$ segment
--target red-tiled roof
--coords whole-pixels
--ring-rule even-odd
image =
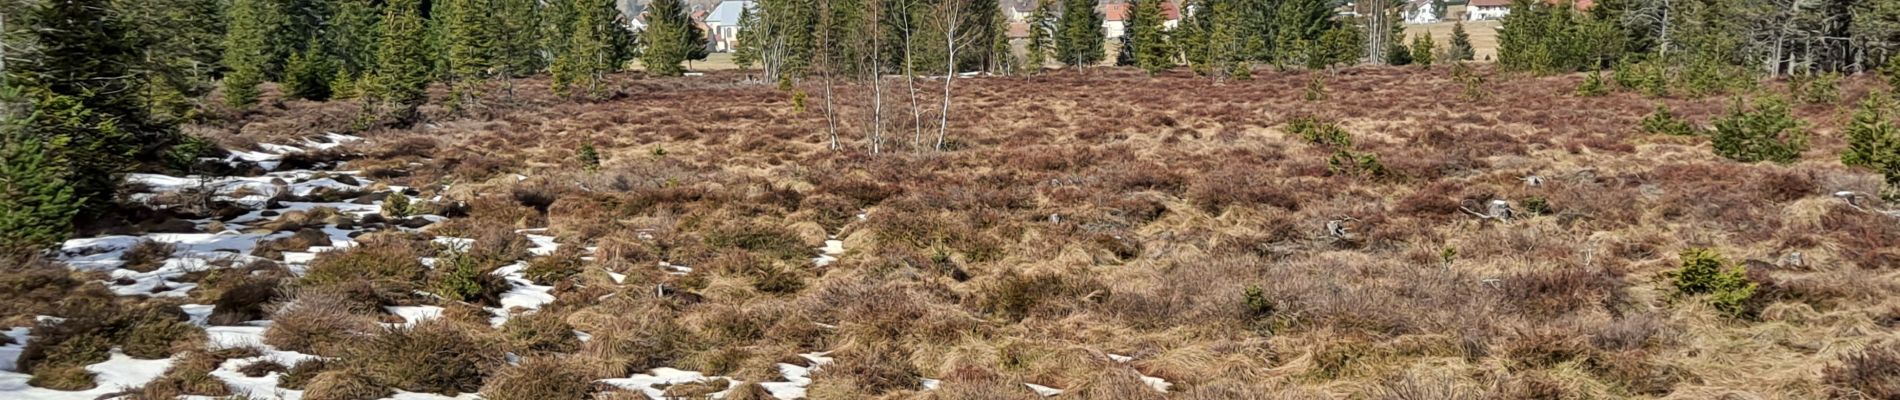
[[[1122,3],[1106,4],[1101,6],[1106,21],[1126,21],[1129,16],[1131,4],[1124,2]],[[1169,20],[1180,20],[1181,14],[1177,6],[1172,1],[1156,0],[1149,1],[1161,1],[1161,9],[1164,19]]]

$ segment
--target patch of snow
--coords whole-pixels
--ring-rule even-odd
[[[1056,396],[1062,394],[1065,390],[1029,383],[1023,384],[1040,395],[1046,397]]]
[[[30,386],[26,383],[31,377],[27,374],[10,371],[0,371],[0,398],[15,400],[89,400],[107,397],[106,395],[141,386],[163,374],[172,364],[171,359],[149,360],[141,360],[133,358],[115,350],[107,361],[83,367],[95,375],[96,388],[83,391],[61,391]]]
[[[386,306],[385,309],[394,314],[403,318],[405,322],[401,324],[394,324],[392,325],[410,326],[421,321],[440,317],[444,309],[437,306]]]

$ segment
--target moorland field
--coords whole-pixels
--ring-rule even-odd
[[[611,75],[605,100],[553,96],[544,78],[527,78],[457,110],[425,105],[412,127],[365,124],[354,102],[281,100],[268,84],[261,105],[184,128],[256,164],[203,178],[134,175],[130,198],[151,209],[85,228],[58,254],[0,273],[1,349],[21,372],[0,372],[0,390],[35,398],[287,395],[315,400],[477,394],[485,399],[677,398],[948,399],[1283,399],[1893,398],[1900,388],[1900,224],[1870,194],[1883,190],[1880,175],[1840,163],[1853,103],[1887,85],[1869,76],[1846,79],[1837,102],[1793,106],[1814,136],[1793,163],[1742,163],[1716,155],[1707,136],[1646,133],[1641,124],[1661,103],[1691,125],[1707,125],[1733,105],[1730,98],[1656,98],[1622,90],[1595,98],[1574,95],[1585,75],[1511,75],[1481,64],[1474,67],[1357,67],[1331,71],[1258,71],[1251,81],[1217,81],[1181,71],[1152,76],[1128,68],[958,79],[942,148],[936,149],[938,97],[925,95],[914,120],[900,82],[875,120],[862,87],[840,83],[829,120],[821,81],[785,92],[735,71],[672,79]],[[1764,81],[1760,93],[1784,93],[1783,82]],[[883,126],[875,154],[870,126]]]

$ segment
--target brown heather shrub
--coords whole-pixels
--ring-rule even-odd
[[[976,302],[978,308],[988,313],[1010,320],[1020,320],[1033,315],[1047,313],[1059,313],[1063,310],[1075,308],[1092,296],[1106,294],[1107,288],[1092,278],[1080,273],[1062,273],[1044,272],[1024,274],[1008,269],[998,274]]]
[[[1447,373],[1408,370],[1401,373],[1386,377],[1364,394],[1363,398],[1378,400],[1478,400],[1483,398],[1483,394],[1476,384]]]
[[[297,230],[293,235],[259,242],[250,255],[276,260],[282,259],[282,253],[289,251],[300,252],[305,251],[314,246],[329,246],[333,245],[328,234],[318,229],[307,228]]]
[[[1620,293],[1627,284],[1616,274],[1608,269],[1568,266],[1560,266],[1553,269],[1517,272],[1504,278],[1499,284],[1504,302],[1525,315],[1542,318],[1568,315],[1584,310],[1607,310],[1616,308],[1623,297]]]
[[[122,258],[124,265],[120,268],[141,272],[150,272],[162,266],[165,260],[178,250],[176,246],[170,243],[151,240],[147,239],[139,241],[124,251]]]
[[[848,394],[877,395],[896,390],[915,389],[920,388],[921,381],[917,371],[909,362],[910,354],[895,343],[885,342],[866,342],[838,350],[832,354],[834,362],[819,369],[812,374],[813,383],[810,390],[814,398],[828,398],[841,397]]]
[[[1900,344],[1888,343],[1870,346],[1858,352],[1845,353],[1840,356],[1838,363],[1828,365],[1823,372],[1823,378],[1828,387],[1829,397],[1837,399],[1893,399],[1900,398]]]
[[[1591,358],[1586,366],[1591,372],[1606,381],[1613,383],[1623,391],[1631,394],[1647,396],[1664,396],[1672,392],[1677,384],[1686,381],[1693,381],[1694,377],[1680,367],[1654,359],[1646,352],[1638,350],[1615,352],[1602,352]]]
[[[282,375],[287,373],[291,370],[280,363],[267,359],[254,361],[238,368],[238,372],[247,377],[256,378],[263,377],[273,373]]]
[[[472,333],[459,324],[439,319],[429,319],[404,327],[388,327],[346,348],[342,361],[378,385],[413,392],[450,394],[477,392],[484,377],[502,364],[502,346]]]
[[[225,276],[218,280],[215,288],[218,294],[212,303],[215,307],[207,322],[213,325],[239,325],[249,321],[265,319],[269,314],[266,308],[267,304],[280,300],[280,287],[284,280],[278,276],[245,274],[241,276]]]
[[[265,331],[264,342],[279,349],[328,356],[342,355],[346,348],[356,345],[361,339],[375,331],[378,325],[376,319],[369,316],[376,311],[374,302],[365,303],[362,299],[352,298],[351,294],[335,289],[304,289],[284,303],[274,306],[271,326]]]
[[[308,287],[330,286],[358,280],[366,280],[380,287],[403,288],[412,288],[418,285],[428,270],[420,261],[418,251],[412,246],[399,240],[366,241],[348,249],[321,253],[310,263],[298,284]]]
[[[528,357],[513,365],[500,368],[482,387],[480,393],[484,399],[495,400],[583,400],[588,398],[593,381],[581,368],[576,368],[562,358],[556,357]]]
[[[1218,215],[1233,206],[1275,207],[1288,211],[1298,211],[1300,207],[1300,200],[1295,194],[1287,192],[1293,190],[1292,185],[1270,178],[1279,174],[1255,170],[1224,169],[1206,173],[1187,187],[1186,197],[1202,210],[1210,214]]]
[[[324,359],[317,358],[303,360],[290,367],[279,379],[279,386],[286,389],[297,390],[305,390],[307,384],[319,375],[331,369],[331,364]]]
[[[749,221],[738,220],[719,225],[704,235],[704,244],[715,249],[738,249],[759,254],[774,259],[791,261],[808,259],[816,254],[816,250],[809,247],[795,233],[779,225],[754,223]]]
[[[72,365],[48,365],[35,369],[26,383],[31,386],[56,390],[76,391],[89,390],[97,386],[94,380],[94,374],[82,366]]]
[[[304,399],[311,400],[377,400],[393,393],[387,386],[380,385],[367,375],[348,368],[320,372],[310,379],[304,386]]]
[[[1074,388],[1070,388],[1066,395],[1079,399],[1099,399],[1103,400],[1114,399],[1153,399],[1157,400],[1166,398],[1161,392],[1150,386],[1139,377],[1133,369],[1125,367],[1102,369]]]
[[[985,400],[989,399],[1008,400],[1034,400],[1043,398],[1022,383],[997,377],[993,372],[985,371],[986,375],[977,375],[963,370],[973,367],[965,367],[952,372],[953,376],[946,376],[937,388],[929,393],[927,398],[937,400]]]
[[[728,392],[724,398],[726,400],[772,400],[777,399],[768,390],[756,382],[745,382],[735,386]]]
[[[144,400],[165,400],[178,398],[182,395],[205,396],[227,396],[232,394],[232,389],[222,380],[208,374],[216,370],[223,360],[205,352],[191,352],[181,355],[159,378],[147,383],[135,392],[133,398]]]
[[[189,323],[171,318],[158,317],[148,319],[135,323],[124,334],[121,345],[122,351],[129,356],[142,359],[160,359],[169,357],[179,350],[202,346],[206,336],[203,329]]]
[[[510,343],[512,350],[522,354],[549,353],[572,353],[579,349],[581,343],[573,332],[574,328],[565,322],[565,315],[543,310],[538,312],[516,315],[511,318],[500,327],[502,333]]]
[[[638,308],[618,311],[613,315],[595,314],[575,314],[568,318],[578,329],[594,335],[589,341],[582,343],[579,355],[592,359],[586,365],[596,368],[591,375],[596,378],[624,377],[633,372],[669,365],[684,356],[689,349],[694,348],[690,331],[680,325],[673,313],[655,304],[649,303]],[[574,318],[584,318],[584,322]]]

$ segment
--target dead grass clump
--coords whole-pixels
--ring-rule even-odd
[[[1579,267],[1559,267],[1555,269],[1518,272],[1503,279],[1500,283],[1505,303],[1526,315],[1542,318],[1568,315],[1583,309],[1607,310],[1616,308],[1615,302],[1622,297],[1619,293],[1626,285],[1620,277],[1607,269]]]
[[[790,261],[808,259],[816,252],[810,248],[795,233],[781,226],[756,223],[741,220],[721,225],[706,233],[703,240],[706,245],[715,249],[739,249],[758,253],[774,259]]]
[[[176,246],[170,243],[151,240],[147,239],[136,243],[124,251],[122,258],[124,262],[122,268],[139,272],[150,272],[162,266],[165,260],[178,250]]]
[[[501,332],[510,342],[512,349],[521,354],[546,353],[572,353],[579,349],[581,343],[575,335],[573,328],[565,320],[565,315],[543,311],[514,316],[501,326]]]
[[[732,388],[723,399],[730,400],[770,400],[777,399],[765,388],[756,382],[744,382]]]
[[[1276,207],[1288,211],[1298,211],[1300,207],[1300,200],[1295,194],[1287,192],[1292,186],[1281,182],[1269,181],[1270,177],[1278,175],[1270,172],[1251,170],[1226,169],[1207,173],[1188,186],[1185,196],[1203,211],[1217,216],[1231,206],[1250,206],[1254,205]]]
[[[151,400],[174,399],[182,395],[203,396],[227,396],[232,394],[231,388],[220,379],[210,375],[223,360],[210,354],[202,352],[191,352],[179,357],[159,378],[147,383],[136,392],[135,398]]]
[[[588,398],[592,382],[591,378],[562,358],[552,357],[528,357],[516,364],[499,369],[482,387],[480,393],[483,398],[493,400],[582,400]]]
[[[308,383],[322,373],[331,369],[329,362],[322,358],[304,359],[291,367],[279,378],[279,386],[286,389],[297,390],[305,390]]]
[[[377,400],[393,393],[388,387],[380,385],[365,374],[348,368],[320,372],[310,379],[305,386],[303,398],[307,400]]]
[[[265,331],[264,342],[279,349],[328,356],[337,356],[375,330],[378,322],[368,315],[376,312],[374,300],[357,298],[339,288],[305,289],[285,303],[275,306],[271,326]]]
[[[31,386],[49,389],[71,391],[89,390],[97,386],[93,373],[87,370],[83,366],[71,365],[49,365],[35,369],[26,383]]]
[[[1385,378],[1367,392],[1363,398],[1377,400],[1478,400],[1484,398],[1483,393],[1476,384],[1447,373],[1438,373],[1415,370],[1408,370],[1401,373]]]
[[[215,307],[207,322],[213,325],[239,325],[249,321],[265,319],[269,314],[265,305],[280,299],[280,288],[283,280],[277,276],[245,274],[236,277],[222,276],[217,282],[218,294],[213,303]]]
[[[1870,346],[1863,351],[1841,354],[1838,364],[1829,364],[1823,372],[1823,379],[1827,385],[1831,397],[1839,399],[1891,399],[1900,398],[1900,344],[1888,343]]]
[[[812,376],[813,383],[810,390],[814,398],[839,398],[854,397],[850,394],[876,395],[895,390],[920,388],[920,376],[909,362],[910,354],[895,343],[885,342],[870,343],[857,343],[853,346],[841,349],[831,355],[835,361],[817,370]]]
[[[283,252],[290,251],[304,251],[314,246],[331,246],[332,243],[328,234],[318,229],[306,228],[297,231],[290,236],[259,242],[250,255],[281,261]]]
[[[1089,296],[1104,294],[1107,288],[1090,277],[1077,273],[1060,273],[1046,272],[1025,274],[1010,268],[997,275],[976,302],[979,309],[1009,320],[1019,320],[1036,314],[1058,315],[1062,310],[1075,308],[1087,302]]]
[[[1042,398],[1020,382],[1004,378],[1001,374],[981,366],[965,364],[958,366],[942,377],[939,386],[929,394],[929,399],[942,400],[1034,400]]]
[[[404,327],[389,327],[345,349],[343,360],[350,368],[362,371],[365,377],[379,385],[414,392],[451,394],[475,392],[480,389],[483,378],[503,363],[502,347],[467,331],[465,327],[439,319],[429,319]]]
[[[346,250],[323,252],[310,262],[299,284],[306,287],[317,287],[335,285],[362,280],[370,282],[378,287],[397,288],[412,288],[418,286],[428,269],[421,263],[419,251],[411,245],[394,240],[384,241],[367,241]]]
[[[577,329],[593,334],[592,338],[581,345],[579,354],[591,360],[586,364],[597,369],[590,375],[596,378],[624,377],[633,372],[669,365],[684,356],[688,349],[693,349],[691,331],[678,324],[672,312],[648,303],[640,308],[617,311],[615,315],[580,313],[570,316],[569,320]]]
[[[1166,399],[1163,393],[1145,383],[1134,370],[1124,367],[1104,369],[1093,375],[1076,387],[1070,388],[1068,394],[1080,399]]]
[[[266,359],[254,361],[238,368],[238,372],[246,377],[257,378],[264,377],[274,373],[282,375],[288,373],[290,369],[275,361]]]
[[[129,356],[144,359],[159,359],[166,358],[179,351],[202,345],[206,336],[202,328],[173,318],[148,318],[131,326],[125,334],[122,343],[122,351]]]

